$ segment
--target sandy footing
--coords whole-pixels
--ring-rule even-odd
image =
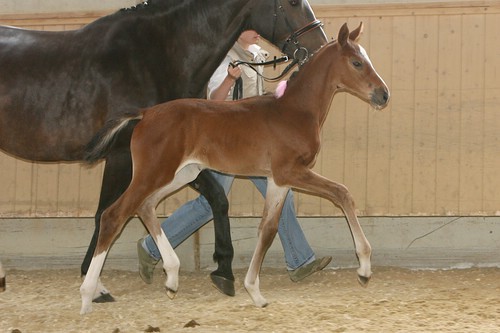
[[[270,303],[267,308],[256,308],[242,286],[245,270],[236,271],[236,297],[226,297],[211,287],[208,272],[189,273],[181,271],[179,292],[174,300],[168,299],[163,289],[164,275],[157,269],[154,284],[145,285],[136,273],[124,271],[104,271],[102,281],[117,299],[115,303],[95,304],[91,314],[81,316],[79,288],[81,283],[78,270],[8,271],[6,292],[0,294],[0,332],[99,332],[314,332],[500,332],[500,269],[496,268],[425,271],[414,271],[396,268],[375,267],[373,279],[366,289],[357,284],[355,270],[349,269],[334,270],[328,269],[298,283],[291,282],[283,269],[264,269],[261,275],[261,291]]]

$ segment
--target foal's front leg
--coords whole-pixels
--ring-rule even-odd
[[[266,299],[261,295],[259,283],[259,277],[261,266],[267,251],[271,245],[274,239],[278,229],[279,220],[284,202],[289,188],[277,186],[272,178],[268,178],[266,197],[264,210],[262,219],[259,227],[258,240],[244,283],[246,289],[257,307],[265,307],[268,303]]]
[[[356,214],[354,201],[348,189],[344,185],[332,181],[315,173],[312,170],[303,168],[293,174],[297,175],[294,179],[290,179],[289,182],[294,188],[298,188],[323,197],[327,198],[342,209],[346,217],[354,242],[356,252],[360,266],[357,271],[360,284],[364,286],[368,283],[372,275],[371,266],[371,247],[360,225]]]

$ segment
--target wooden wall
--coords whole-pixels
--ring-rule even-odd
[[[390,106],[382,111],[375,111],[355,98],[345,94],[336,96],[323,131],[323,146],[315,170],[329,178],[346,184],[355,196],[360,215],[370,216],[469,215],[498,215],[500,210],[500,153],[499,135],[500,123],[500,1],[464,1],[455,3],[388,5],[319,5],[314,7],[317,16],[323,21],[328,35],[335,36],[340,26],[347,21],[352,29],[363,20],[365,28],[361,43],[367,50],[374,64],[391,89],[392,95]],[[91,168],[77,164],[33,164],[0,153],[0,217],[93,217],[97,204],[103,165]],[[53,30],[75,29],[105,14],[101,12],[23,15],[0,15],[0,23],[34,29]],[[231,216],[259,216],[263,201],[247,180],[237,180],[230,195]],[[302,216],[335,216],[343,214],[328,201],[299,193],[296,198],[298,214]],[[196,194],[190,190],[182,190],[160,206],[160,213],[167,214]]]

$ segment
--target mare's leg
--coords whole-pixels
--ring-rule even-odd
[[[290,188],[277,186],[272,178],[268,178],[268,183],[267,188],[265,205],[262,220],[259,226],[258,240],[244,283],[246,289],[256,306],[261,307],[265,307],[268,303],[266,299],[260,294],[259,279],[260,269],[266,253],[273,241],[277,232],[278,228],[279,219],[285,198]]]
[[[6,275],[2,265],[0,261],[0,292],[1,292],[5,291],[6,287],[6,281],[5,277]]]
[[[356,252],[360,265],[357,271],[360,284],[364,286],[368,283],[372,274],[371,269],[371,247],[360,225],[356,214],[354,201],[348,189],[343,185],[329,180],[315,173],[309,169],[302,169],[294,174],[295,178],[285,180],[289,184],[293,187],[305,190],[313,194],[327,198],[342,209],[346,217],[354,241]]]
[[[214,219],[215,245],[215,251],[213,255],[214,261],[218,263],[218,268],[211,273],[212,281],[222,290],[227,294],[234,294],[234,276],[232,270],[232,263],[234,252],[231,239],[230,226],[228,215],[229,204],[223,188],[210,173],[208,170],[204,170],[198,176],[190,185],[200,192],[206,199],[211,206]]]

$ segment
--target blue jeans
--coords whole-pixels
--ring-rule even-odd
[[[278,233],[280,239],[284,250],[286,263],[289,270],[293,270],[314,260],[315,256],[313,250],[309,245],[295,215],[295,211],[292,191],[289,191],[287,195],[279,222]],[[212,211],[205,197],[201,195],[197,198],[188,202],[178,209],[168,218],[163,222],[161,226],[173,248],[175,248],[196,231],[211,220],[213,219]],[[215,178],[223,187],[227,196],[234,180],[234,176],[219,173],[214,171],[210,171]],[[157,259],[161,258],[158,248],[150,235],[148,235],[145,240],[146,247],[150,254]],[[267,179],[263,177],[251,177],[249,178],[264,197],[267,189]]]

